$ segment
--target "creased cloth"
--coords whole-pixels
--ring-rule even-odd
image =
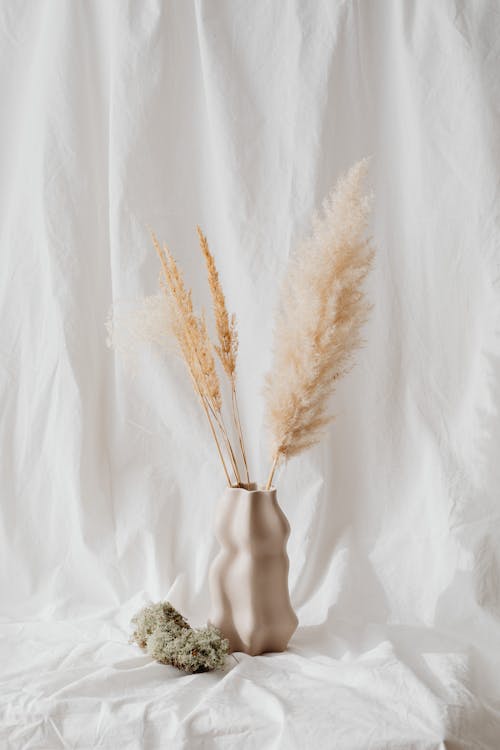
[[[146,0],[135,2],[84,0],[1,1],[0,6],[0,246],[2,269],[0,276],[0,746],[9,750],[72,748],[220,748],[374,750],[496,750],[500,747],[499,299],[500,11],[495,0],[342,1]],[[339,174],[365,155],[371,155],[370,180],[375,197],[372,231],[378,257],[367,288],[374,306],[355,369],[340,383],[334,401],[335,420],[323,444],[285,466],[277,477],[278,499],[290,522],[290,591],[301,624],[285,654],[229,658],[225,672],[188,676],[154,662],[128,642],[130,616],[148,600],[169,599],[195,626],[205,623],[209,609],[207,570],[218,549],[212,531],[215,502],[225,483],[205,421],[180,362],[147,348],[139,353],[135,375],[106,347],[104,323],[111,305],[156,293],[159,267],[148,236],[151,227],[179,259],[198,305],[211,305],[194,226],[201,224],[216,257],[229,306],[239,318],[239,393],[252,473],[261,482],[269,471],[261,388],[271,357],[273,311],[288,258]]]

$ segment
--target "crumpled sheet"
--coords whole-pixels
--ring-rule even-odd
[[[499,723],[483,692],[484,680],[475,678],[470,665],[477,659],[474,650],[449,635],[431,633],[422,627],[369,625],[358,628],[340,620],[324,628],[301,628],[287,653],[250,657],[242,653],[230,658],[224,671],[189,676],[155,662],[126,644],[126,630],[110,617],[106,622],[40,622],[9,626],[13,647],[3,659],[1,699],[6,707],[1,731],[2,747],[27,748],[201,748],[331,748],[354,750],[361,748],[496,748]]]
[[[29,3],[5,0],[0,5],[0,202],[1,208],[0,343],[0,747],[17,750],[69,748],[257,748],[365,750],[497,750],[500,746],[499,319],[498,140],[500,13],[492,2],[278,2],[46,1]],[[368,153],[375,199],[372,232],[379,254],[368,286],[374,307],[356,369],[339,386],[334,402],[336,419],[323,445],[291,463],[278,475],[279,500],[290,521],[290,589],[301,624],[285,654],[229,658],[225,672],[188,676],[155,663],[128,642],[130,617],[147,601],[167,598],[198,626],[208,615],[207,569],[217,550],[212,532],[213,508],[224,482],[207,428],[180,364],[148,349],[140,352],[135,377],[105,345],[104,323],[111,303],[156,293],[158,266],[147,235],[151,226],[179,258],[198,302],[210,306],[194,229],[199,222],[208,235],[240,333],[239,390],[253,474],[261,481],[269,467],[263,428],[262,379],[271,359],[272,313],[288,255],[340,172]]]

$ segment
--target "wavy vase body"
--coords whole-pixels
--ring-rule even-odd
[[[221,548],[208,573],[212,605],[209,621],[220,629],[229,641],[231,651],[239,651],[254,655],[270,652],[283,652],[297,627],[298,621],[290,602],[288,583],[289,560],[286,552],[286,545],[290,530],[289,524],[277,501],[275,489],[267,491],[257,489],[255,485],[248,485],[249,489],[240,486],[227,488],[219,500],[216,511],[215,532]]]

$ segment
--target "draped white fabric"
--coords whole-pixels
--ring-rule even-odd
[[[66,748],[320,748],[392,750],[489,749],[500,748],[499,316],[500,12],[495,0],[280,1],[214,0],[1,1],[0,6],[0,185],[1,593],[1,746],[24,750]],[[210,305],[195,229],[197,222],[206,230],[240,334],[239,389],[252,470],[261,482],[269,468],[263,424],[262,380],[270,362],[273,308],[288,256],[339,174],[364,155],[370,155],[377,265],[368,285],[374,306],[357,366],[339,386],[333,405],[337,417],[323,445],[289,464],[277,477],[280,502],[290,521],[290,589],[301,624],[285,654],[229,659],[225,672],[188,676],[153,662],[128,642],[130,616],[148,600],[169,599],[196,625],[208,615],[207,569],[217,549],[212,532],[214,502],[225,484],[208,429],[180,362],[147,350],[140,356],[135,378],[106,346],[104,324],[111,303],[156,293],[159,267],[147,234],[152,226],[179,259],[199,304]]]

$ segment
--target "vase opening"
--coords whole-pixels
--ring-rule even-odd
[[[240,483],[233,485],[231,485],[230,489],[238,489],[245,490],[249,492],[274,492],[276,489],[274,485],[268,488],[255,482],[249,483]]]

